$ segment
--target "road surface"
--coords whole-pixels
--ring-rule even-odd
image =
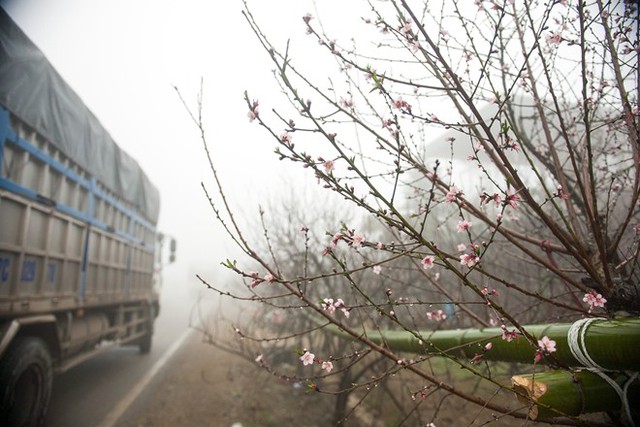
[[[118,348],[106,352],[54,377],[52,396],[45,423],[46,427],[69,427],[73,426],[94,427],[107,427],[114,422],[114,412],[123,411],[128,404],[127,400],[133,398],[132,390],[143,387],[153,369],[157,372],[168,359],[168,352],[173,352],[189,331],[190,314],[196,301],[192,294],[175,288],[162,290],[161,299],[161,310],[155,324],[155,331],[152,349],[149,354],[142,355],[136,346]]]

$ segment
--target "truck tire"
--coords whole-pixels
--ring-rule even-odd
[[[139,350],[141,354],[146,354],[150,353],[152,345],[152,340],[154,329],[155,313],[155,309],[152,304],[149,308],[148,312],[149,320],[148,318],[147,330],[146,334],[140,339],[139,344]]]
[[[0,426],[6,426],[35,427],[43,424],[51,393],[53,375],[51,357],[47,346],[42,339],[32,337],[25,337],[16,339],[0,362]]]
[[[140,354],[146,354],[150,353],[152,345],[152,334],[149,332],[140,339],[139,344],[139,350]]]

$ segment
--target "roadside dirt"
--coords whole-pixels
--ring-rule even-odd
[[[301,426],[318,427],[331,425],[331,412],[327,405],[331,403],[331,399],[305,391],[304,386],[277,380],[253,363],[203,342],[200,332],[193,331],[186,343],[173,357],[167,368],[153,380],[148,388],[117,423],[117,427],[166,427],[183,426],[238,427]]]

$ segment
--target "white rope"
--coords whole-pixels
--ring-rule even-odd
[[[623,408],[627,417],[630,427],[636,427],[633,419],[631,414],[631,410],[629,405],[628,394],[628,390],[631,384],[638,378],[639,372],[635,372],[627,381],[624,386],[623,394],[624,398],[623,404]]]
[[[613,370],[604,368],[596,363],[590,355],[589,355],[585,340],[586,331],[593,321],[607,320],[602,318],[585,318],[578,320],[571,325],[567,334],[567,340],[570,351],[576,360],[589,371],[598,375],[610,385],[618,395],[621,402],[621,408],[624,412],[631,427],[636,427],[631,414],[627,392],[630,385],[635,381],[638,376],[638,372],[630,376],[623,388],[605,372]]]
[[[590,324],[596,321],[605,320],[601,318],[584,318],[578,320],[571,325],[567,335],[567,339],[570,351],[576,360],[583,366],[597,369],[601,371],[606,371],[606,369],[598,365],[591,357],[588,352],[585,341],[585,334]]]

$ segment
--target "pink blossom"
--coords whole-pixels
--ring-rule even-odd
[[[493,344],[491,342],[487,343],[484,347],[484,351],[488,351],[492,349]]]
[[[354,107],[354,103],[352,99],[350,97],[349,99],[341,98],[340,100],[340,104],[345,108],[350,109]]]
[[[400,28],[400,32],[404,35],[406,36],[410,34],[411,33],[412,19],[411,21],[410,19],[405,21],[404,25]]]
[[[322,364],[322,369],[328,372],[329,374],[333,368],[333,363],[329,361],[323,361]]]
[[[409,46],[411,50],[411,51],[415,53],[419,51],[421,46],[420,47],[420,43],[416,40],[412,40],[409,42]]]
[[[321,307],[323,311],[328,311],[332,314],[334,313],[336,308],[334,305],[334,300],[331,298],[324,298],[322,304],[321,302]]]
[[[465,244],[463,243],[461,243],[457,245],[457,250],[460,252],[464,252],[466,249],[467,248]]]
[[[376,265],[372,267],[372,272],[377,275],[380,275],[382,270],[382,267],[380,265]]]
[[[460,196],[464,194],[462,190],[459,189],[455,186],[451,186],[448,193],[446,194],[445,198],[445,202],[450,203],[454,202],[458,196]]]
[[[356,248],[361,246],[364,241],[365,241],[365,237],[361,234],[357,234],[357,233],[353,235],[352,240],[352,246]]]
[[[309,24],[310,20],[314,18],[313,17],[310,13],[308,13],[304,15],[302,19],[307,24]]]
[[[477,264],[480,260],[480,258],[476,255],[472,253],[470,254],[464,254],[460,256],[460,261],[462,265],[466,265],[470,268]]]
[[[412,107],[408,102],[399,97],[398,99],[394,101],[394,107],[404,112],[411,113]]]
[[[473,224],[469,221],[465,220],[460,220],[457,226],[457,231],[460,232],[464,232],[468,230],[472,225]]]
[[[589,313],[596,307],[600,307],[604,308],[607,301],[601,294],[594,291],[584,294],[583,301],[589,305]]]
[[[290,143],[292,140],[292,135],[289,133],[287,132],[280,135],[280,140],[285,143]]]
[[[487,287],[483,287],[481,291],[482,294],[486,296],[488,295],[495,296],[499,296],[499,292],[495,289],[491,289],[491,292]]]
[[[552,33],[546,35],[545,37],[545,41],[551,46],[557,46],[561,43],[563,39],[560,33],[556,33],[552,32]]]
[[[344,237],[343,234],[339,233],[336,233],[332,238],[330,242],[330,246],[331,248],[335,248],[337,246],[337,242],[343,238]]]
[[[431,269],[434,267],[434,263],[435,257],[430,255],[428,255],[423,258],[421,262],[423,267],[423,269]]]
[[[259,278],[254,278],[250,284],[251,288],[255,288],[257,286],[261,283],[263,282],[263,280]]]
[[[508,342],[515,341],[513,340],[518,340],[520,337],[520,333],[515,330],[511,331],[508,330],[504,324],[501,327],[503,332],[502,335],[502,339]]]
[[[446,320],[447,316],[444,312],[443,310],[436,310],[438,311],[434,311],[428,312],[426,313],[427,319],[430,320],[439,321]]]
[[[327,311],[331,314],[335,313],[336,309],[340,309],[345,316],[345,317],[349,318],[350,314],[350,309],[346,307],[344,301],[339,297],[334,303],[334,298],[324,298],[320,304],[323,311]]]
[[[264,280],[268,282],[269,283],[271,283],[276,280],[275,276],[270,273],[268,273],[264,276]]]
[[[259,117],[259,112],[258,108],[259,102],[256,100],[254,100],[250,107],[250,110],[247,115],[249,119],[250,122],[252,122],[257,118]]]
[[[382,242],[378,242],[376,245],[376,248],[380,250],[384,248],[384,244]]]
[[[541,361],[543,357],[543,353],[542,351],[538,349],[535,354],[534,359],[534,363],[537,363]]]
[[[487,204],[491,201],[493,201],[497,207],[498,206],[499,206],[501,202],[501,197],[496,193],[492,194],[494,195],[489,195],[488,193],[484,192],[480,197],[480,199],[481,205],[486,204]]]
[[[561,185],[558,185],[557,188],[556,192],[553,194],[554,196],[564,200],[566,200],[570,197],[568,193],[564,191]]]
[[[327,174],[331,173],[334,169],[335,168],[334,163],[332,160],[328,160],[323,163],[323,165]]]
[[[306,366],[314,363],[315,355],[305,350],[304,354],[299,358],[302,362],[304,367],[305,366]]]
[[[344,301],[340,298],[338,298],[334,304],[334,309],[340,309],[343,314],[346,318],[349,318],[350,314],[350,309],[348,309],[345,305]]]
[[[508,194],[505,200],[505,205],[509,205],[511,207],[515,209],[517,209],[521,200],[521,198],[518,193],[510,193],[512,194]]]
[[[484,355],[482,354],[475,354],[471,360],[470,361],[471,364],[475,364],[479,362],[484,359]]]
[[[542,339],[538,340],[538,344],[539,348],[541,351],[549,354],[555,352],[556,350],[556,343],[554,340],[550,340],[548,336],[544,336]]]

